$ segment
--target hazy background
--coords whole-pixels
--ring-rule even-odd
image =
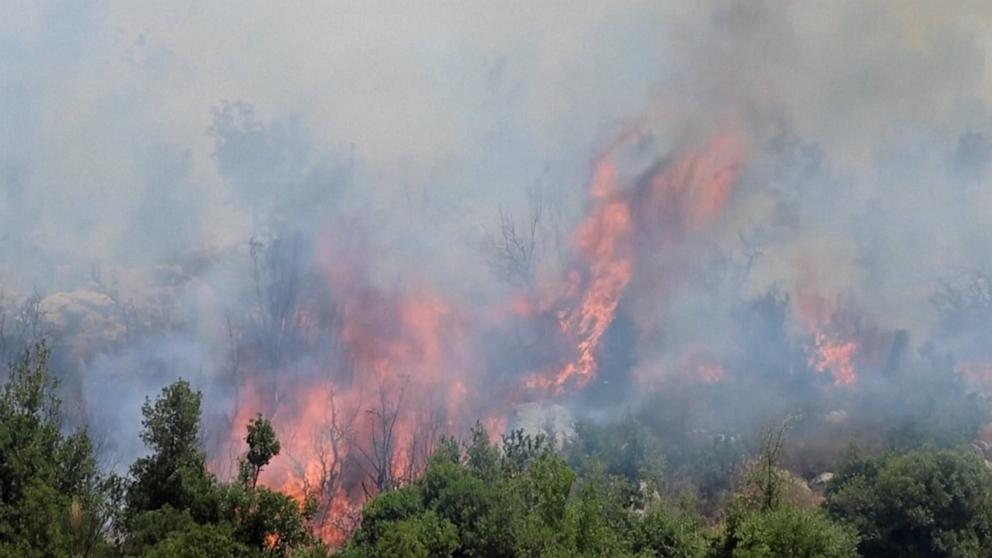
[[[250,239],[301,238],[303,270],[319,269],[313,246],[330,231],[352,230],[369,269],[363,280],[390,293],[427,288],[452,300],[464,313],[481,312],[516,292],[487,263],[486,247],[502,209],[524,220],[536,196],[543,200],[540,276],[555,277],[572,258],[572,232],[588,211],[587,189],[596,160],[623,132],[635,128],[646,134],[641,150],[661,162],[721,131],[742,136],[747,155],[726,210],[716,224],[662,255],[649,237],[638,248],[646,262],[625,293],[601,354],[603,375],[661,379],[699,350],[741,375],[812,367],[803,353],[809,331],[796,301],[808,297],[852,317],[836,328],[917,360],[938,353],[955,362],[988,360],[989,309],[967,305],[976,315],[944,314],[932,298],[942,285],[970,284],[991,265],[992,155],[991,5],[986,2],[589,2],[175,2],[161,3],[0,0],[0,285],[14,303],[38,292],[51,327],[60,332],[72,403],[99,426],[136,433],[141,399],[180,374],[194,379],[218,410],[231,405],[230,378],[217,373],[231,360],[229,318],[248,307],[252,294]],[[747,321],[777,292],[789,299],[779,325]],[[633,397],[599,386],[611,409],[628,407]],[[118,443],[123,456],[138,451],[136,436],[122,435]],[[762,381],[753,380],[750,407],[763,405]],[[496,352],[509,346],[497,336],[478,341]],[[888,367],[885,355],[865,366]],[[796,389],[799,399],[820,396]]]

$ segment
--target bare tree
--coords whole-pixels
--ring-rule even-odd
[[[417,415],[415,427],[408,450],[408,457],[405,469],[402,473],[400,481],[403,483],[413,482],[423,473],[431,457],[437,448],[440,441],[445,434],[444,425],[445,412],[441,404],[432,404]]]
[[[293,463],[297,474],[303,481],[303,492],[307,499],[315,499],[319,504],[311,522],[316,529],[323,530],[329,525],[341,529],[346,526],[335,524],[336,518],[332,516],[333,504],[343,488],[344,476],[351,456],[347,452],[349,442],[354,436],[355,425],[361,408],[360,400],[351,411],[339,409],[332,386],[328,386],[329,393],[326,422],[318,427],[311,433],[318,469],[317,477],[313,479],[307,475],[307,464],[287,451],[287,455]]]
[[[764,243],[761,238],[761,230],[749,234],[739,231],[738,236],[741,246],[741,260],[736,279],[736,287],[739,292],[744,287],[749,279],[755,263],[764,255],[765,251]]]
[[[514,286],[529,289],[534,287],[538,269],[541,249],[539,236],[544,208],[543,199],[538,195],[531,195],[531,212],[524,223],[519,224],[513,214],[504,208],[500,208],[497,232],[488,236],[486,243],[486,252],[488,264],[501,279]]]
[[[298,234],[289,239],[277,238],[265,243],[253,238],[249,242],[256,311],[249,314],[247,326],[252,344],[260,349],[265,360],[265,369],[273,373],[266,379],[267,385],[265,391],[270,397],[269,412],[273,413],[278,407],[281,394],[275,373],[282,369],[291,354],[298,352],[302,341],[300,324],[298,320],[303,278],[300,263],[302,241]]]
[[[396,445],[396,427],[409,381],[409,377],[403,377],[395,399],[391,399],[385,384],[380,382],[377,407],[365,410],[369,425],[369,447],[364,447],[363,443],[352,443],[366,461],[368,482],[363,482],[362,487],[367,499],[380,492],[393,488],[399,484],[395,471]]]
[[[756,492],[757,504],[763,510],[774,509],[781,504],[787,480],[780,466],[788,432],[793,424],[799,418],[798,414],[791,414],[763,428],[759,435],[760,448],[759,455],[756,465],[752,470],[748,480]]]
[[[255,286],[258,324],[255,332],[259,343],[264,349],[270,365],[276,367],[283,362],[285,344],[294,331],[295,322],[294,318],[300,291],[300,237],[295,235],[291,240],[276,239],[266,244],[252,238],[249,242],[250,254],[252,261],[252,279]]]
[[[12,301],[4,292],[0,290],[0,358],[2,362],[0,368],[5,369],[6,363],[36,342],[48,337],[49,333],[46,326],[45,313],[42,307],[43,296],[35,289],[31,295],[19,303]]]
[[[122,292],[120,284],[116,277],[112,277],[109,283],[104,282],[99,264],[94,264],[91,269],[91,279],[95,291],[107,297],[111,302],[112,306],[119,316],[125,328],[125,336],[129,338],[138,333],[139,326],[138,311],[133,299],[126,297]]]

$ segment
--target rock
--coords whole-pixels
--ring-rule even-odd
[[[817,491],[821,491],[825,490],[827,485],[831,482],[834,476],[833,472],[825,472],[812,479],[809,483],[810,488]]]
[[[126,326],[110,297],[94,290],[85,289],[73,291],[55,293],[44,298],[40,306],[47,329],[52,333],[53,338],[58,339],[70,347],[75,356],[84,357],[92,352],[106,347],[122,339],[127,333]]]

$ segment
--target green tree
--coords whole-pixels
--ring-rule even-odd
[[[250,549],[235,540],[229,524],[210,524],[202,525],[190,523],[183,528],[171,531],[164,539],[150,548],[141,555],[145,558],[239,558],[251,555]]]
[[[151,455],[138,459],[131,467],[132,483],[129,488],[127,501],[130,514],[157,510],[167,505],[179,511],[189,510],[197,520],[202,521],[212,517],[210,499],[216,481],[206,468],[206,459],[200,444],[199,429],[202,394],[193,390],[187,381],[181,379],[164,388],[154,403],[147,399],[142,408],[143,416],[141,438],[151,451]]]
[[[224,519],[233,523],[235,539],[250,548],[275,556],[289,556],[298,551],[305,550],[316,555],[324,553],[323,545],[312,536],[307,527],[307,522],[312,516],[316,502],[308,501],[302,504],[291,497],[256,485],[261,471],[280,450],[280,443],[270,422],[259,414],[248,423],[246,439],[249,448],[241,461],[241,482],[222,487],[222,515]]]
[[[740,512],[741,516],[731,518],[728,522],[729,535],[734,542],[726,556],[737,558],[770,558],[787,557],[826,558],[852,558],[858,556],[857,549],[858,538],[852,528],[833,522],[820,510],[781,506],[773,509],[751,510]]]
[[[254,550],[276,556],[287,556],[298,550],[318,546],[319,543],[308,530],[307,523],[308,515],[298,502],[290,496],[261,487],[256,488],[246,487],[239,483],[220,486],[221,510],[222,523],[228,523],[232,525],[234,540]]]
[[[892,454],[874,458],[849,460],[840,469],[828,489],[826,509],[832,517],[852,524],[862,535],[860,550],[865,555],[884,557],[973,557],[992,556],[992,472],[981,458],[969,452],[944,451],[915,451],[903,454]]]
[[[700,557],[708,544],[701,521],[667,514],[659,509],[643,517],[630,509],[626,479],[605,474],[601,470],[587,478],[580,478],[542,436],[532,437],[517,431],[506,436],[501,447],[492,446],[483,428],[477,425],[469,442],[463,448],[446,441],[431,460],[423,478],[407,486],[383,492],[367,503],[360,526],[340,555],[349,558],[380,556],[447,556],[497,558],[526,557],[671,556]]]
[[[108,529],[107,493],[113,481],[98,471],[91,442],[85,429],[64,436],[60,409],[61,403],[56,395],[57,383],[49,374],[48,363],[49,351],[43,341],[30,348],[10,366],[8,379],[0,392],[0,555],[30,557],[39,556],[95,556],[110,550],[104,536]]]
[[[845,558],[857,556],[858,537],[852,528],[832,521],[821,510],[802,507],[788,502],[787,494],[792,478],[788,472],[780,467],[788,429],[795,416],[789,416],[764,428],[760,434],[760,451],[758,456],[748,467],[743,476],[743,483],[732,501],[723,529],[723,536],[714,550],[716,556],[728,558],[770,558],[784,556],[815,558]]]
[[[664,507],[660,507],[647,512],[639,522],[633,526],[634,550],[644,555],[671,558],[700,558],[706,555],[709,550],[711,542],[701,518],[694,511],[684,510],[679,514],[674,514]]]
[[[256,485],[260,472],[280,450],[280,444],[269,421],[260,415],[248,422],[246,436],[247,450],[242,460],[239,482],[223,484],[207,471],[199,433],[201,394],[193,390],[184,379],[165,387],[155,402],[147,401],[143,407],[144,416],[142,438],[152,451],[151,455],[138,459],[132,467],[133,481],[127,493],[128,508],[125,517],[127,553],[138,555],[149,553],[156,556],[200,556],[198,548],[210,549],[208,555],[252,555],[287,556],[303,550],[315,557],[327,553],[322,544],[313,537],[307,528],[308,513],[312,506],[305,506],[288,496]]]
[[[623,420],[613,423],[580,422],[576,424],[576,435],[565,445],[564,453],[569,462],[582,476],[599,468],[604,474],[624,481],[631,504],[644,505],[646,493],[661,490],[662,472],[665,460],[658,441],[645,427],[629,413]]]
[[[250,421],[247,427],[247,435],[245,439],[249,448],[245,457],[241,460],[239,477],[243,483],[253,488],[257,485],[258,478],[262,468],[266,466],[274,456],[278,455],[281,449],[279,441],[270,421],[269,421],[260,414]]]

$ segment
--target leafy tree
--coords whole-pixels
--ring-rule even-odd
[[[206,458],[201,448],[199,432],[201,394],[193,390],[187,381],[181,379],[164,388],[154,403],[147,399],[142,408],[143,417],[141,439],[152,451],[151,455],[140,458],[131,466],[131,474],[134,480],[129,489],[127,500],[130,514],[161,509],[166,505],[178,510],[190,510],[199,521],[212,517],[210,497],[214,494],[215,480],[206,468]]]
[[[857,535],[850,527],[834,522],[820,510],[792,504],[787,496],[792,476],[779,465],[784,452],[786,436],[794,415],[763,428],[760,437],[760,453],[745,471],[742,485],[731,503],[721,542],[713,551],[716,556],[730,558],[748,558],[790,556],[817,558],[844,558],[857,556]]]
[[[849,558],[857,556],[857,536],[852,528],[832,522],[821,510],[783,506],[771,509],[739,511],[739,515],[728,520],[728,537],[733,543],[724,555],[735,558],[774,558],[786,556],[817,558]]]
[[[289,555],[296,549],[309,547],[317,543],[307,529],[308,510],[302,509],[300,503],[289,496],[263,487],[249,488],[237,483],[220,487],[222,504],[221,521],[233,524],[233,533],[236,540],[250,548],[279,556]]]
[[[970,453],[945,450],[941,451],[916,451],[903,454],[892,454],[874,458],[850,460],[841,467],[828,489],[826,508],[831,517],[848,522],[858,529],[863,538],[859,547],[863,555],[886,557],[892,556],[965,557],[992,556],[992,472],[981,458]]]
[[[593,469],[600,469],[607,475],[625,481],[631,503],[644,504],[643,499],[647,490],[656,491],[661,489],[662,472],[665,459],[657,439],[639,422],[631,415],[627,415],[624,420],[614,423],[579,422],[576,426],[576,434],[566,445],[564,452],[570,464],[583,475]]]
[[[37,556],[99,555],[110,550],[103,537],[108,528],[107,495],[112,479],[101,475],[97,468],[91,442],[85,430],[64,436],[59,400],[56,394],[57,383],[48,373],[49,352],[44,342],[39,342],[11,364],[8,379],[0,392],[0,555]]]
[[[634,549],[643,555],[660,557],[681,558],[699,558],[705,556],[709,549],[711,542],[702,521],[696,514],[689,512],[676,515],[671,513],[663,507],[648,512],[638,523],[633,526]]]
[[[199,427],[201,394],[193,390],[187,381],[180,380],[165,388],[155,402],[145,402],[142,438],[152,451],[150,456],[138,459],[132,467],[133,482],[128,490],[125,520],[127,531],[126,552],[130,554],[151,554],[157,556],[201,556],[199,548],[209,549],[206,555],[259,556],[286,556],[305,550],[315,557],[326,553],[324,547],[307,530],[307,520],[313,508],[309,502],[304,506],[289,496],[256,485],[263,467],[279,452],[280,444],[269,421],[259,414],[247,424],[248,450],[242,459],[239,483],[222,484],[206,470],[205,457],[200,445]]]
[[[387,558],[445,558],[453,556],[459,545],[458,536],[455,526],[432,511],[427,511],[417,517],[397,522],[378,542],[373,556]]]
[[[252,487],[256,486],[261,469],[268,464],[273,457],[279,454],[281,448],[279,441],[270,421],[269,421],[260,414],[250,421],[247,427],[247,435],[245,440],[249,447],[247,454],[241,462],[239,477],[243,483]]]
[[[423,477],[410,485],[383,492],[367,504],[359,527],[340,556],[352,558],[378,556],[538,557],[651,556],[702,556],[707,543],[701,522],[668,514],[660,508],[643,517],[630,509],[626,481],[601,472],[582,480],[541,436],[531,437],[517,431],[506,436],[501,447],[492,446],[484,430],[478,424],[464,450],[447,441],[433,457]]]
[[[361,526],[354,534],[352,540],[353,545],[360,547],[375,547],[395,523],[415,516],[424,511],[423,497],[419,486],[415,484],[382,493],[368,503],[363,510]]]
[[[202,525],[191,523],[182,529],[173,530],[162,541],[148,549],[142,556],[146,558],[230,558],[250,556],[250,549],[234,539],[230,524],[210,524]]]

